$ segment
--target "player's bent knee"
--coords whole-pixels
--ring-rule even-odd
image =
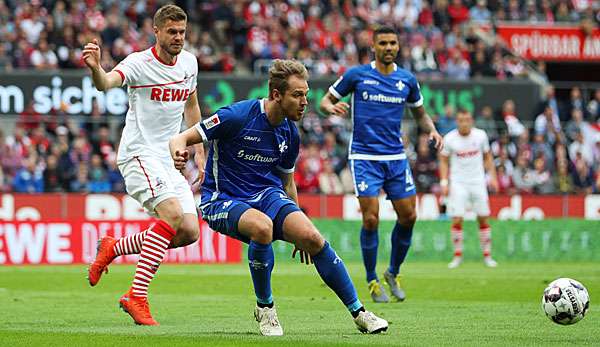
[[[320,252],[324,245],[325,241],[321,234],[316,230],[314,229],[304,234],[307,236],[303,239],[301,248],[302,248],[310,254],[315,255]]]
[[[379,220],[378,216],[375,214],[369,213],[364,215],[363,222],[365,229],[370,230],[375,230],[378,228]]]
[[[251,227],[251,239],[256,242],[264,244],[272,243],[273,229],[273,224],[271,220],[267,218],[261,218],[260,220],[256,220]]]
[[[408,212],[401,215],[398,221],[399,224],[406,226],[411,226],[415,224],[417,218],[416,211],[412,211]]]

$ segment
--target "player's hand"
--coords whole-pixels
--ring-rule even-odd
[[[203,183],[205,176],[205,159],[203,154],[196,152],[194,156],[194,159],[198,169],[198,176],[194,182],[191,184],[194,185],[197,183],[201,185]]]
[[[82,52],[82,56],[83,60],[88,67],[93,70],[100,68],[100,62],[101,52],[100,47],[97,39],[93,39],[91,43],[87,43],[84,47]]]
[[[441,151],[443,148],[443,137],[435,130],[429,134],[429,141],[434,143],[434,148],[435,146],[436,150]]]
[[[292,253],[292,258],[294,258],[295,260],[296,253],[299,253],[299,255],[301,263],[306,263],[304,264],[309,265],[313,263],[312,257],[309,254],[309,253],[296,247],[294,247],[294,249]]]
[[[189,157],[189,153],[188,150],[176,150],[173,159],[175,167],[177,170],[181,171],[184,169]]]
[[[346,116],[348,113],[349,108],[349,104],[341,101],[334,104],[328,109],[328,113],[340,116]]]

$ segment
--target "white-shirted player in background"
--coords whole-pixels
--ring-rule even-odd
[[[116,240],[107,236],[100,240],[95,261],[90,266],[88,273],[90,285],[95,286],[115,256],[140,253],[131,289],[120,298],[120,305],[134,320],[136,324],[157,325],[150,313],[147,298],[148,287],[163,259],[167,249],[191,244],[198,239],[199,232],[198,217],[192,190],[182,173],[176,170],[168,146],[168,140],[181,131],[182,113],[188,128],[200,122],[201,115],[197,99],[196,82],[198,69],[196,57],[183,49],[187,20],[186,12],[174,5],[164,5],[154,15],[154,30],[157,44],[147,50],[130,54],[110,72],[105,72],[100,65],[100,48],[96,39],[84,47],[83,58],[90,70],[96,89],[103,91],[124,85],[128,85],[129,107],[119,147],[117,160],[119,169],[124,177],[127,193],[160,219],[146,231]],[[204,154],[202,145],[197,145],[195,159],[200,172],[199,181],[203,180]]]
[[[496,267],[497,263],[491,258],[491,228],[487,221],[490,213],[488,194],[486,184],[485,169],[490,177],[490,185],[493,191],[498,191],[495,167],[487,135],[483,130],[473,127],[473,117],[468,111],[460,110],[456,116],[457,128],[450,132],[444,137],[444,148],[441,152],[440,159],[440,181],[442,188],[442,194],[449,197],[447,203],[448,212],[452,218],[451,234],[454,247],[454,259],[448,264],[448,268],[455,268],[461,264],[463,251],[463,235],[462,224],[465,211],[469,206],[476,213],[480,232],[480,243],[484,258],[485,265],[489,267]]]

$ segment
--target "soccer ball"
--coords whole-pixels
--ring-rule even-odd
[[[578,281],[568,278],[559,278],[548,285],[543,294],[542,299],[542,307],[547,317],[557,324],[566,325],[574,324],[583,319],[589,307],[589,297],[587,289]]]

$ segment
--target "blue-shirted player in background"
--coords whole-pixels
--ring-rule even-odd
[[[412,232],[416,217],[416,190],[402,141],[401,127],[405,106],[409,107],[422,130],[429,135],[438,150],[442,148],[442,138],[423,107],[423,100],[418,82],[412,73],[398,67],[394,62],[399,50],[398,36],[394,29],[387,27],[382,27],[374,31],[372,49],[375,54],[375,62],[351,68],[330,87],[328,92],[321,101],[321,110],[326,113],[345,116],[350,108],[353,124],[353,131],[349,152],[349,158],[357,195],[362,213],[362,227],[360,237],[363,258],[370,293],[375,302],[390,302],[388,297],[376,274],[378,239],[379,209],[378,196],[382,188],[390,199],[397,216],[397,221],[391,236],[391,257],[389,266],[383,275],[394,297],[401,301],[406,298],[398,278],[399,269],[405,258],[411,243]],[[339,100],[351,93],[351,106]]]
[[[242,101],[220,109],[211,117],[171,139],[170,148],[176,167],[181,169],[188,157],[186,147],[204,141],[212,141],[206,166],[206,178],[202,186],[202,198],[201,202],[202,218],[216,231],[248,243],[248,259],[257,301],[255,316],[262,334],[271,336],[284,334],[275,310],[270,281],[274,263],[274,256],[271,244],[273,240],[284,240],[295,245],[307,263],[310,255],[321,278],[337,295],[350,311],[359,330],[363,332],[376,333],[387,330],[388,325],[386,321],[365,310],[358,298],[355,288],[342,261],[304,213],[298,208],[296,186],[293,178],[294,166],[299,150],[299,134],[294,122],[300,120],[307,105],[308,75],[306,68],[299,62],[288,60],[275,60],[269,72],[269,99]]]

